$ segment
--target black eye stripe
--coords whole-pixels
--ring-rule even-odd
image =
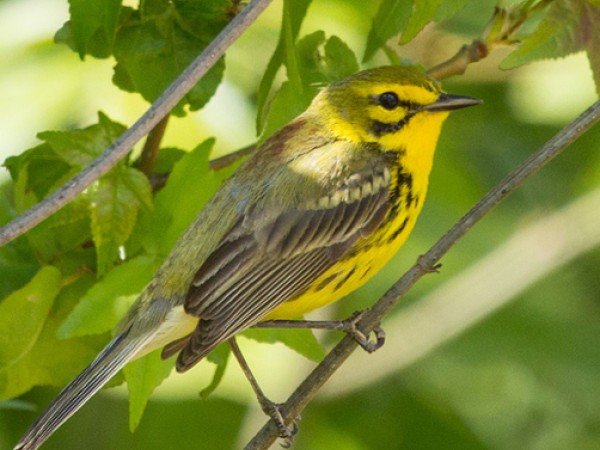
[[[402,107],[410,111],[416,111],[420,109],[423,105],[401,99],[397,96],[397,94],[391,91],[388,91],[378,95],[374,95],[371,97],[377,105],[379,105],[386,109],[391,110]]]

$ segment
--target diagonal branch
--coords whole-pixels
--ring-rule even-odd
[[[500,202],[513,192],[525,181],[559,154],[600,120],[600,101],[597,101],[576,119],[564,128],[536,152],[519,166],[487,194],[442,237],[429,251],[419,258],[418,262],[405,273],[363,317],[357,328],[365,334],[370,332],[389,312],[399,302],[402,297],[420,278],[434,270],[435,266],[451,247]],[[316,368],[308,376],[281,407],[281,413],[285,422],[290,423],[298,416],[325,383],[354,351],[357,346],[356,341],[348,335],[338,343]],[[257,450],[266,449],[277,439],[278,431],[277,426],[269,420],[247,445],[244,450]]]
[[[117,141],[92,163],[63,186],[36,205],[0,229],[0,246],[14,239],[32,228],[71,201],[89,185],[112,169],[130,150],[138,141],[152,130],[218,60],[225,52],[228,47],[249,27],[272,0],[254,0],[237,15],[205,49],[181,74],[134,124]]]

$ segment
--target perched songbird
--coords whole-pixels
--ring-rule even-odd
[[[337,300],[361,286],[382,268],[405,242],[423,206],[437,138],[448,111],[478,104],[476,99],[443,93],[437,83],[416,69],[403,66],[388,66],[361,72],[321,89],[307,110],[263,143],[220,188],[179,240],[119,326],[115,337],[92,363],[63,390],[26,433],[14,450],[35,450],[130,360],[162,347],[164,357],[178,353],[176,367],[181,373],[194,365],[219,344],[263,320],[291,319]]]

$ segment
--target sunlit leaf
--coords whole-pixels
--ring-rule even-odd
[[[11,365],[0,370],[0,399],[15,397],[29,390],[34,386],[41,385],[63,386],[90,362],[106,342],[106,336],[89,337],[64,340],[57,339],[56,332],[59,325],[73,306],[79,299],[85,290],[89,289],[95,278],[89,275],[80,277],[77,282],[64,286],[54,301],[52,309],[49,314],[44,315],[39,332],[31,328],[40,324],[36,316],[26,317],[11,315],[7,316],[1,315],[14,323],[14,327],[19,327],[15,332],[15,336],[23,330],[23,343],[28,339],[27,351],[23,352],[18,359],[14,360]],[[49,280],[40,280],[39,289],[51,293],[57,289],[56,284]],[[46,271],[44,276],[51,278],[56,276]],[[18,338],[12,337],[15,342],[9,345],[15,345]],[[43,269],[47,271],[56,271],[56,269]],[[5,329],[4,324],[1,329]]]
[[[0,302],[0,371],[4,371],[19,361],[33,346],[38,338],[51,307],[61,287],[61,274],[55,267],[47,266],[40,269],[31,281],[24,287],[16,291]]]
[[[141,219],[140,231],[144,246],[151,252],[164,256],[168,253],[183,232],[191,223],[208,200],[213,195],[220,183],[214,172],[208,169],[208,159],[214,140],[210,139],[198,145],[192,152],[186,154],[176,162],[165,187],[154,198],[154,208],[151,214],[144,214]]]
[[[274,328],[264,329],[258,328],[255,328],[244,331],[244,336],[263,343],[282,343],[291,349],[311,360],[319,362],[325,356],[325,352],[310,329],[296,329]]]
[[[150,204],[151,188],[145,176],[135,168],[120,166],[94,184],[88,194],[90,205],[92,234],[96,248],[98,259],[97,268],[99,275],[103,275],[112,265],[118,256],[119,249],[129,237],[134,226],[140,206]]]
[[[412,2],[404,0],[383,0],[380,5],[371,27],[368,37],[363,61],[367,61],[371,59],[377,50],[384,46],[388,39],[400,33],[404,28],[408,22],[412,11]]]
[[[285,0],[282,21],[286,26],[282,26],[280,37],[276,48],[270,60],[264,73],[258,90],[257,99],[257,130],[258,134],[263,134],[267,111],[267,101],[276,75],[279,69],[287,57],[285,52],[290,50],[297,37],[308,7],[311,0]]]
[[[105,57],[109,56],[114,42],[117,24],[121,8],[121,0],[69,0],[70,7],[69,10],[71,19],[69,24],[76,50],[82,59],[92,48],[94,56],[101,57]]]
[[[130,363],[123,369],[127,383],[129,392],[129,425],[132,432],[136,429],[140,421],[149,398],[154,389],[168,376],[173,367],[173,360],[162,360],[160,356],[160,351],[156,351],[144,357]]]
[[[230,358],[231,350],[228,344],[221,344],[211,351],[207,357],[207,360],[215,364],[216,366],[213,376],[209,385],[204,388],[200,391],[200,396],[203,398],[207,398],[219,385],[223,377]]]
[[[590,0],[557,0],[551,2],[538,28],[531,35],[522,37],[522,44],[502,62],[501,67],[505,69],[513,68],[536,60],[563,57],[579,51],[586,51],[593,73],[597,91],[600,93],[600,33],[592,31],[600,29],[600,5]]]
[[[231,1],[191,2],[181,0],[176,2],[145,2],[141,11],[133,15],[118,31],[114,49],[114,55],[117,61],[113,81],[124,90],[139,92],[147,101],[154,101],[202,51],[228,21],[228,9],[231,5]],[[222,58],[188,93],[185,98],[176,108],[176,114],[183,114],[183,105],[187,103],[192,110],[201,108],[213,95],[222,78],[225,65]],[[211,26],[205,26],[210,16]]]
[[[59,328],[58,333],[59,338],[67,338],[91,334],[95,334],[112,331],[139,293],[151,278],[157,267],[157,261],[147,256],[140,256],[122,263],[114,268],[89,290]]]
[[[52,150],[64,161],[70,165],[76,167],[85,167],[109,147],[126,129],[123,125],[112,121],[103,113],[99,111],[98,116],[98,123],[82,129],[67,131],[47,131],[38,133],[38,137],[48,143]]]

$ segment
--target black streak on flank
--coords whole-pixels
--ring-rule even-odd
[[[405,190],[405,199],[406,207],[409,208],[414,200],[413,195],[413,178],[411,174],[406,172],[403,172],[402,167],[398,167],[398,186],[403,186]]]
[[[335,291],[341,288],[354,273],[356,269],[356,266],[354,266],[346,275],[343,279],[338,282],[334,289],[334,291]]]
[[[403,221],[399,227],[394,231],[388,240],[389,243],[392,243],[404,230],[408,222],[408,215]]]
[[[403,167],[398,165],[396,174],[397,178],[395,186],[390,190],[389,199],[390,205],[391,203],[388,220],[392,220],[399,214],[401,207],[408,208],[414,200],[412,192],[413,190],[413,179],[411,173],[404,172]],[[404,191],[404,200],[405,204],[403,206],[401,198]]]
[[[335,280],[338,274],[337,273],[331,275],[322,281],[321,282],[317,287],[316,285],[315,291],[317,292],[323,289],[328,285],[334,280]]]
[[[360,276],[360,280],[363,280],[369,273],[371,269],[370,265],[369,267],[367,267],[363,274]]]

